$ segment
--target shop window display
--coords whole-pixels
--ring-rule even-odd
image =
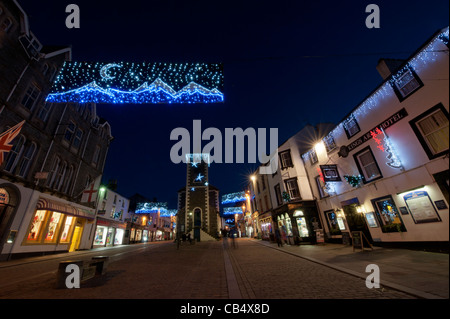
[[[38,240],[42,225],[46,215],[46,211],[44,210],[37,210],[33,219],[31,223],[29,234],[28,233],[27,240],[30,241],[38,241]]]
[[[62,214],[57,212],[53,212],[51,216],[49,221],[47,233],[45,237],[45,241],[48,242],[55,242],[55,241],[57,237],[57,233],[59,229],[59,222],[60,224]]]
[[[64,223],[64,224],[61,237],[60,242],[69,242],[70,240],[70,234],[71,236],[73,222],[75,218],[71,216],[66,216]]]
[[[124,231],[123,229],[117,229],[116,231],[116,235],[114,239],[114,245],[121,245],[123,241]]]
[[[106,238],[106,244],[107,246],[111,246],[113,244],[114,232],[115,234],[114,229],[115,228],[110,227],[109,229],[108,227],[108,230]]]
[[[388,196],[379,198],[371,200],[374,207],[381,226],[383,232],[393,232],[406,231],[402,221],[396,205],[391,196]]]
[[[97,226],[97,227],[94,240],[94,245],[104,245],[105,243],[106,238],[107,228],[102,226]]]

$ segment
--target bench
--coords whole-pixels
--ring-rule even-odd
[[[77,265],[80,271],[80,282],[85,282],[95,277],[101,276],[106,274],[107,267],[109,258],[108,256],[94,256],[91,260],[85,261],[79,260],[75,260],[61,261],[58,268],[56,284],[57,288],[66,288],[66,278],[72,273],[67,273],[66,270],[68,265],[73,264]]]

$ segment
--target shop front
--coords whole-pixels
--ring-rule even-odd
[[[126,227],[126,223],[121,223],[114,221],[109,220],[98,217],[97,220],[97,225],[93,245],[95,247],[120,245],[123,244],[124,236]]]
[[[286,244],[293,245],[298,245],[304,243],[312,244],[316,242],[316,230],[322,229],[319,217],[316,204],[314,201],[304,201],[297,203],[287,203],[274,210],[273,217],[277,227],[280,231],[282,239]]]
[[[76,207],[70,204],[46,198],[40,198],[35,208],[35,210],[27,229],[26,235],[23,239],[22,246],[31,247],[35,247],[42,251],[50,250],[59,251],[74,251],[81,248],[86,250],[86,245],[80,246],[83,240],[84,232],[86,225],[93,225],[95,212],[87,208]]]
[[[252,214],[251,215],[252,226],[253,228],[252,237],[261,239],[261,228],[258,221],[259,219],[258,217],[259,213],[260,212],[256,211]]]
[[[259,215],[258,224],[259,222],[261,239],[264,240],[275,241],[273,225],[273,221],[272,216],[270,212],[266,212],[266,213]]]

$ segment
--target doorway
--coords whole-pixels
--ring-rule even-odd
[[[359,205],[354,203],[349,205],[342,206],[348,226],[349,226],[350,232],[357,231],[362,231],[365,236],[370,243],[373,243],[373,241],[365,219],[365,217],[363,213],[358,213],[357,210],[357,206]]]
[[[80,226],[76,226],[74,230],[74,233],[72,239],[71,246],[70,244],[69,252],[73,252],[73,251],[77,250],[80,244],[81,234],[82,227]]]
[[[200,241],[200,236],[201,220],[201,209],[197,208],[194,211],[194,240]]]

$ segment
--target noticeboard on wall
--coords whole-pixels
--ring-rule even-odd
[[[437,222],[442,221],[436,210],[432,202],[430,197],[426,191],[416,191],[404,195],[404,199],[413,219],[416,224],[420,223]]]

